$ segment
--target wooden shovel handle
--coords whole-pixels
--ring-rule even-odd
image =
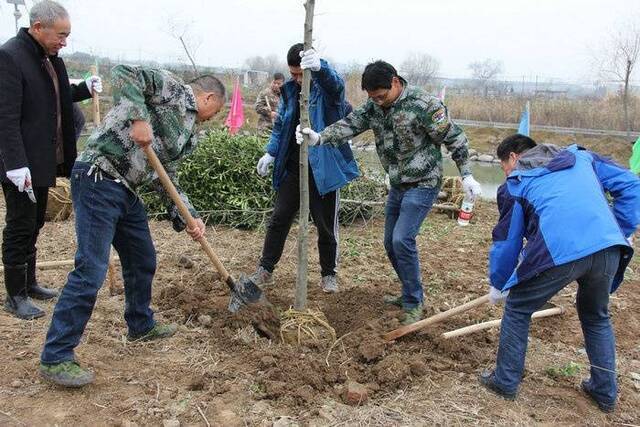
[[[174,185],[157,156],[150,145],[146,145],[143,149],[151,166],[157,174],[162,184],[183,217],[190,228],[196,227],[196,222],[178,193]],[[221,276],[223,281],[229,283],[230,276],[225,268],[213,250],[204,236],[200,237],[202,238],[197,239]]]
[[[501,324],[502,319],[498,319],[489,321],[465,327],[441,334],[443,338],[446,339],[467,335],[482,330],[502,325]],[[551,308],[534,312],[531,317],[532,319],[541,318],[562,314],[566,311],[563,306]]]
[[[460,313],[464,312],[483,304],[489,302],[489,295],[487,294],[466,303],[430,317],[419,321],[412,324],[401,327],[391,331],[384,335],[383,339],[388,342],[396,339],[410,333],[421,329],[427,326],[440,322]]]
[[[100,125],[101,119],[100,114],[99,95],[96,91],[92,91],[92,104],[93,122],[96,127]],[[94,65],[90,67],[90,71],[92,75],[98,75],[98,67]]]

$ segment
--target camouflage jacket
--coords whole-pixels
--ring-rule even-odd
[[[183,83],[179,78],[164,70],[118,65],[112,69],[112,82],[114,106],[108,113],[101,124],[88,139],[85,150],[78,156],[78,161],[90,163],[122,182],[126,187],[135,192],[139,186],[151,182],[154,188],[160,195],[177,230],[184,228],[184,222],[180,217],[175,206],[161,184],[155,171],[151,168],[143,151],[130,137],[132,120],[144,120],[150,123],[154,135],[152,147],[175,185],[180,195],[193,215],[197,217],[197,213],[178,184],[177,171],[179,160],[192,152],[198,143],[194,133],[197,111],[195,96],[191,88]]]
[[[274,93],[270,86],[261,91],[256,100],[255,109],[259,116],[258,123],[258,132],[270,133],[273,127],[273,121],[271,115],[272,112],[277,112],[280,99],[280,94]]]
[[[356,109],[346,117],[323,130],[321,134],[321,143],[325,144],[340,145],[346,143],[349,139],[370,129],[374,132],[377,153],[385,170],[389,175],[391,186],[400,187],[405,184],[417,184],[422,187],[440,188],[443,170],[441,144],[446,146],[463,177],[471,173],[468,161],[468,142],[463,130],[450,119],[447,109],[439,99],[428,94],[420,88],[408,85],[403,80],[404,88],[401,94],[391,107],[384,109],[370,100]]]

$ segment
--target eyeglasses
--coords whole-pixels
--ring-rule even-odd
[[[370,93],[369,95],[369,99],[371,99],[374,103],[378,104],[382,104],[386,100],[388,96],[391,91],[391,89],[380,89],[376,91],[374,92],[376,93]]]

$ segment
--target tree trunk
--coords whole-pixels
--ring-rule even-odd
[[[191,63],[195,74],[194,77],[198,77],[198,72],[196,64],[189,51],[185,42],[184,41],[182,36],[180,36],[179,39],[180,40],[187,55],[187,56]]]
[[[629,83],[631,70],[633,65],[631,61],[627,60],[625,71],[625,75],[623,97],[623,106],[625,127],[627,139],[630,139],[630,134],[631,128],[628,107],[629,98]]]
[[[305,309],[307,300],[308,268],[308,229],[309,207],[308,156],[308,138],[306,135],[300,147],[299,163],[300,177],[300,209],[298,245],[298,261],[296,289],[294,308],[300,311]],[[302,89],[300,99],[300,122],[301,128],[311,127],[308,107],[309,103],[311,76],[310,70],[305,69],[303,75]],[[305,5],[306,11],[304,29],[304,51],[308,50],[312,48],[312,37],[315,0],[306,0]]]

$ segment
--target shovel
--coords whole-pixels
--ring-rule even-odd
[[[466,303],[460,306],[455,307],[425,319],[419,321],[412,324],[400,327],[385,334],[383,338],[387,343],[415,331],[422,329],[428,326],[445,320],[453,316],[489,302],[489,295],[487,294]]]
[[[213,250],[204,236],[197,240],[210,259],[216,269],[229,288],[231,294],[228,308],[233,314],[244,306],[254,305],[259,304],[267,307],[272,310],[271,304],[267,301],[259,287],[250,280],[241,278],[240,282],[236,282],[233,277],[229,274]],[[150,145],[146,145],[143,149],[151,166],[155,171],[165,189],[177,207],[181,215],[185,220],[190,228],[195,226],[195,221],[165,170],[157,156]],[[263,335],[271,335],[254,323],[253,325],[257,332]]]

